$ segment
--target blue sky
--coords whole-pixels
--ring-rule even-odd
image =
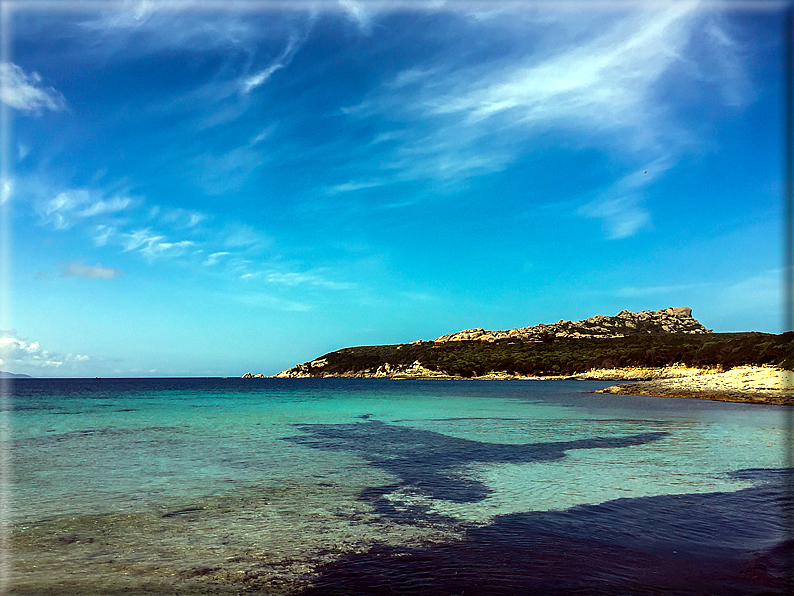
[[[0,98],[6,119],[2,193],[7,297],[0,340],[0,369],[40,376],[138,376],[270,374],[344,346],[427,340],[468,327],[503,329],[633,310],[691,306],[695,317],[714,331],[782,332],[781,81],[783,3],[647,3],[345,2],[245,3],[232,10],[215,3],[126,2],[15,4],[6,26]]]

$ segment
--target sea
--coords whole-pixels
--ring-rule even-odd
[[[17,379],[4,382],[3,501],[5,520],[3,586],[9,594],[181,594],[392,594],[396,595],[621,594],[762,595],[791,593],[792,516],[790,410],[786,407],[592,393],[613,383],[592,381],[438,381],[371,379],[262,379],[181,378],[175,379]]]

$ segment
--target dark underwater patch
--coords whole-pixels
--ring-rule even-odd
[[[782,471],[764,471],[770,474],[750,473],[757,479],[766,481],[762,485],[730,493],[723,492],[619,499],[598,505],[577,506],[565,511],[519,513],[499,516],[488,526],[469,526],[463,542],[417,548],[383,546],[366,553],[349,555],[319,569],[320,575],[306,594],[398,594],[402,595],[471,594],[505,595],[510,594],[604,594],[660,594],[703,595],[788,594],[792,586],[790,572],[794,543],[784,540],[783,511],[792,505],[792,496],[785,491]]]
[[[659,440],[669,435],[665,432],[650,432],[618,437],[596,437],[571,441],[519,444],[498,444],[458,438],[431,431],[389,424],[375,420],[346,424],[305,424],[296,426],[307,434],[282,439],[313,449],[350,452],[368,461],[370,465],[399,477],[403,485],[419,491],[432,498],[462,503],[481,501],[493,492],[479,481],[459,475],[463,466],[474,462],[495,463],[523,463],[561,459],[569,449],[624,448]]]
[[[747,469],[730,474],[738,480],[752,480],[758,485],[738,491],[618,499],[597,505],[583,505],[560,511],[515,513],[496,517],[491,525],[466,524],[429,513],[426,506],[394,502],[386,497],[397,490],[458,502],[478,502],[491,492],[483,483],[459,474],[471,462],[516,463],[559,460],[571,449],[624,448],[664,439],[668,432],[647,432],[617,437],[598,437],[569,441],[507,445],[461,439],[431,432],[369,420],[350,424],[307,424],[298,426],[305,434],[284,439],[320,451],[347,451],[400,479],[394,484],[364,489],[358,499],[370,502],[379,516],[404,519],[406,523],[447,522],[466,528],[464,541],[423,547],[380,546],[368,552],[347,555],[319,569],[320,574],[306,594],[361,595],[511,594],[592,595],[675,593],[689,596],[702,595],[787,594],[793,543],[785,541],[784,513],[791,511],[792,497],[785,491],[787,470]]]

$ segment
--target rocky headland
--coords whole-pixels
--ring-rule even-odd
[[[361,378],[454,380],[461,379],[496,380],[540,380],[565,379],[633,382],[604,389],[604,393],[697,397],[754,403],[790,403],[791,375],[784,370],[794,368],[794,333],[778,335],[759,333],[714,333],[692,317],[692,310],[685,306],[651,311],[632,312],[624,310],[614,316],[597,315],[581,321],[568,321],[495,331],[476,328],[442,336],[432,341],[417,340],[408,344],[351,347],[335,351],[278,373],[275,378]],[[766,379],[760,385],[747,381],[751,373]],[[247,373],[246,378],[262,377]]]

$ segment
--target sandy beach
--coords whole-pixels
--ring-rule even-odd
[[[707,399],[722,401],[776,405],[794,405],[794,373],[771,366],[741,366],[722,372],[685,376],[661,378],[611,386],[595,393],[602,393],[667,397],[681,397]]]

